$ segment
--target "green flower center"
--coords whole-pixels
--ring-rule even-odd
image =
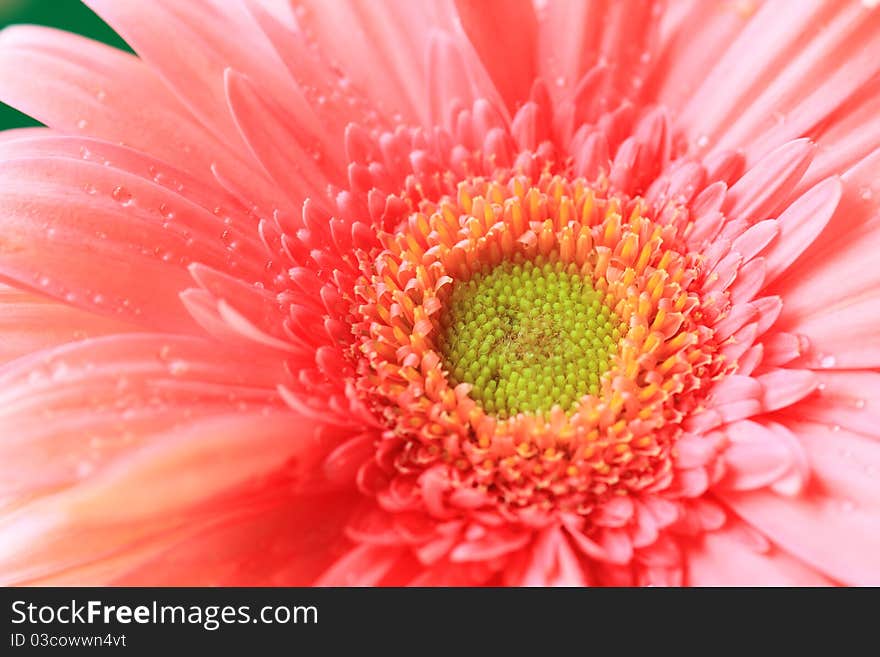
[[[608,370],[622,333],[621,320],[574,265],[550,262],[539,256],[534,262],[521,260],[508,261],[474,274],[470,280],[456,283],[445,311],[441,316],[439,347],[452,384],[467,383],[473,386],[470,395],[489,413],[504,418],[523,412],[543,412],[557,405],[569,412],[583,396],[599,394],[601,376]]]

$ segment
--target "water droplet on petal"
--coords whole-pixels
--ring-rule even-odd
[[[88,126],[89,125],[87,120],[85,119],[81,119],[77,121],[76,127],[81,130],[85,130]]]
[[[171,220],[174,216],[174,212],[166,203],[162,203],[159,207],[159,213],[167,220]]]
[[[835,366],[836,360],[835,356],[831,355],[827,355],[820,358],[819,365],[824,368],[831,368]]]
[[[113,199],[118,202],[124,206],[129,206],[132,202],[132,194],[128,190],[121,186],[116,186],[113,190],[111,194]]]
[[[189,365],[184,361],[179,359],[176,359],[169,362],[168,367],[170,373],[174,376],[180,376],[186,373],[189,369]]]

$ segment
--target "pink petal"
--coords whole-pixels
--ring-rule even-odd
[[[69,306],[53,302],[46,298],[9,287],[0,285],[0,353],[0,364],[45,348],[57,346],[74,340],[136,330],[130,324],[79,310]]]
[[[727,46],[710,71],[688,95],[684,106],[677,117],[680,125],[685,127],[694,142],[701,138],[713,143],[724,134],[724,129],[756,99],[764,88],[792,59],[792,53],[800,50],[803,42],[837,11],[836,4],[817,1],[803,2],[798,12],[789,15],[771,4],[763,4],[736,35],[735,40]],[[702,52],[692,57],[703,57]]]
[[[721,491],[717,494],[740,515],[783,548],[827,575],[847,584],[860,585],[875,585],[880,583],[880,561],[876,558],[880,547],[880,480],[877,476],[877,465],[880,461],[880,442],[845,430],[833,432],[825,425],[798,422],[789,424],[808,454],[813,476],[812,484],[804,495],[798,498],[786,499],[769,492],[729,493]]]
[[[309,196],[322,194],[330,180],[332,167],[321,166],[325,158],[314,152],[309,133],[303,130],[298,117],[287,112],[270,98],[263,96],[250,80],[232,69],[225,71],[225,92],[227,96],[229,107],[238,129],[256,158],[267,172],[292,201],[300,202]],[[337,169],[335,173],[337,183],[341,177],[341,172]]]
[[[312,36],[317,49],[327,61],[335,61],[356,86],[369,96],[377,108],[385,115],[401,114],[405,121],[421,123],[427,120],[425,61],[425,38],[434,28],[453,33],[454,12],[449,6],[410,2],[406,0],[391,0],[379,3],[366,3],[347,1],[329,3],[317,0],[307,0],[299,4],[303,9],[296,14],[301,29]],[[339,39],[339,25],[346,25],[346,39]],[[377,70],[383,70],[381,77],[376,75]]]
[[[594,93],[621,94],[634,91],[632,81],[643,76],[646,63],[642,58],[643,53],[650,51],[657,37],[660,12],[655,11],[655,3],[648,0],[626,0],[610,3],[598,1],[564,0],[548,4],[539,23],[538,60],[539,73],[545,80],[559,82],[561,86],[574,85],[599,61],[608,61],[614,69],[604,89],[597,89]]]
[[[706,533],[699,539],[688,545],[685,550],[685,559],[687,566],[687,583],[692,586],[821,586],[834,585],[831,581],[795,558],[778,549],[765,553],[754,550],[733,536],[730,527],[719,531]]]
[[[736,490],[750,490],[768,486],[790,474],[793,469],[801,473],[804,467],[800,464],[802,457],[797,446],[787,437],[782,435],[783,429],[778,426],[744,420],[726,426],[723,430],[730,442],[722,455],[725,466],[725,476],[720,486]]]
[[[6,161],[0,181],[0,224],[3,230],[2,249],[5,254],[0,269],[4,276],[75,305],[100,313],[113,314],[122,319],[174,331],[192,332],[195,327],[178,300],[179,292],[189,286],[186,267],[193,259],[225,269],[229,264],[227,245],[223,243],[224,225],[219,217],[144,177],[88,161],[42,157]],[[265,271],[265,256],[258,259],[257,250],[242,248],[244,258],[254,258],[243,271]],[[176,224],[168,215],[174,212]]]
[[[849,97],[859,90],[880,71],[880,63],[874,55],[880,45],[880,16],[854,2],[822,7],[834,9],[832,15],[816,18],[795,48],[784,58],[779,58],[780,69],[762,80],[753,99],[723,127],[723,136],[718,143],[719,148],[747,145],[750,156],[757,157],[789,140],[810,134],[818,127],[834,120]]]
[[[244,160],[203,128],[144,63],[128,53],[64,32],[42,27],[18,26],[4,31],[0,41],[0,99],[62,132],[92,136],[141,149],[185,171],[204,177],[209,176],[211,163],[216,161],[242,172],[256,196],[268,193],[266,180],[251,174]]]
[[[218,496],[238,488],[240,499],[241,487],[250,485],[258,478],[277,469],[294,455],[308,456],[314,445],[308,435],[311,426],[304,427],[297,418],[246,414],[217,416],[156,435],[150,445],[136,451],[113,467],[74,488],[34,501],[5,516],[0,523],[0,563],[4,582],[21,582],[50,576],[62,570],[121,555],[145,541],[162,541],[188,527],[200,505],[219,503]],[[300,428],[299,440],[292,440],[291,427]],[[308,473],[310,465],[307,460],[300,465]],[[227,499],[220,507],[229,508]]]
[[[785,272],[788,268],[818,237],[828,223],[837,208],[842,192],[841,182],[835,178],[830,178],[818,184],[791,204],[779,217],[780,236],[767,252],[767,274],[765,282],[770,283]]]
[[[462,25],[508,108],[513,111],[528,98],[530,88],[535,75],[535,68],[537,41],[537,24],[532,3],[528,0],[457,0],[456,4]]]
[[[270,489],[254,500],[242,499],[234,512],[227,511],[194,523],[194,527],[164,539],[160,548],[138,559],[124,558],[129,565],[137,561],[136,567],[120,568],[109,584],[121,586],[311,586],[348,544],[342,531],[360,497],[350,490],[292,496],[279,489]],[[90,583],[90,578],[78,578],[78,585]]]
[[[777,210],[793,191],[794,187],[803,175],[812,159],[815,148],[809,140],[799,139],[788,143],[767,154],[742,176],[728,191],[725,211],[730,220],[742,219],[751,222],[768,218]]]
[[[24,357],[0,368],[0,433],[8,438],[0,443],[0,459],[2,474],[1,495],[35,494],[46,489],[71,485],[123,458],[158,432],[168,430],[189,418],[217,414],[228,410],[230,404],[247,409],[281,407],[274,388],[284,376],[282,364],[253,353],[236,352],[205,340],[159,335],[132,334],[107,337],[72,343]]]
[[[273,90],[281,97],[295,94],[293,83],[284,67],[245,8],[240,3],[179,3],[167,0],[156,0],[147,4],[89,0],[88,5],[117,31],[148,65],[162,76],[164,81],[211,132],[226,143],[240,151],[240,141],[226,106],[222,72],[228,67],[233,67],[258,80],[263,88]],[[167,38],[168,33],[175,34],[176,49],[168,49]]]
[[[817,373],[818,383],[818,392],[791,409],[791,415],[803,419],[827,426],[831,432],[835,432],[842,428],[880,439],[880,373],[869,371],[823,371]]]
[[[814,372],[807,370],[776,369],[756,377],[763,387],[764,391],[762,403],[765,411],[771,411],[786,407],[799,401],[814,391],[819,385],[819,378]]]

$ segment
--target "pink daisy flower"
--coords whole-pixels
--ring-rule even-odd
[[[0,580],[17,584],[667,585],[880,584],[880,276],[875,263],[880,241],[880,13],[871,2],[683,2],[471,0],[125,2],[87,2],[134,47],[139,58],[50,28],[12,27],[0,34],[0,98],[49,126],[0,134],[0,359]]]

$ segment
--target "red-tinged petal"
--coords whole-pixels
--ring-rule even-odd
[[[454,547],[450,554],[450,560],[454,562],[485,561],[518,550],[526,546],[533,538],[530,532],[524,531],[515,532],[511,530],[493,531],[489,530],[485,536],[479,539],[460,543]]]
[[[358,587],[375,586],[381,583],[382,579],[389,573],[395,564],[403,555],[405,549],[395,546],[384,546],[363,544],[353,548],[329,567],[315,582],[315,586],[335,586]]]
[[[311,586],[349,544],[343,533],[343,528],[358,500],[358,496],[350,492],[306,493],[292,497],[277,489],[271,489],[259,499],[238,501],[235,512],[222,513],[196,521],[193,527],[163,541],[162,548],[138,560],[135,568],[120,569],[108,584],[119,586]],[[79,585],[86,585],[91,580],[87,577],[74,580]],[[129,564],[136,560],[123,557]]]
[[[537,43],[537,23],[532,3],[527,0],[504,1],[500,0],[481,1],[477,0],[457,0],[456,4],[463,27],[509,109],[513,111],[527,99],[536,72],[535,67]]]

